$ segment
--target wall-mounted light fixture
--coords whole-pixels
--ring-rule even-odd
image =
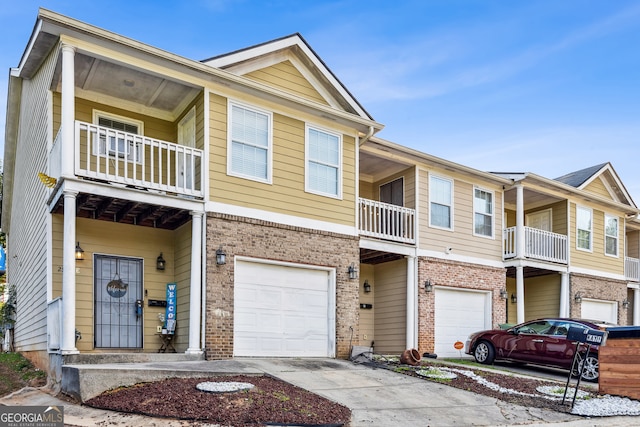
[[[166,264],[166,262],[163,256],[162,252],[161,252],[156,261],[156,269],[159,270],[165,270]]]
[[[353,262],[348,268],[348,273],[349,279],[351,279],[352,280],[357,278],[357,271]]]
[[[514,304],[518,303],[517,302],[517,295],[515,294],[511,294],[511,302]]]
[[[624,309],[628,309],[629,305],[629,303],[628,299],[625,298],[622,302],[622,305]]]
[[[220,245],[220,246],[216,251],[216,264],[218,265],[222,265],[226,264],[226,254],[224,250],[222,249],[222,245]]]
[[[365,279],[363,286],[365,294],[366,293],[370,293],[371,291],[371,286],[368,281],[368,279]]]
[[[577,292],[574,297],[575,304],[576,303],[581,303],[582,301],[582,296],[581,292]]]
[[[80,246],[78,241],[77,244],[75,248],[75,259],[78,261],[84,260],[84,251]]]
[[[508,293],[506,289],[502,289],[500,292],[500,298],[505,300],[508,299]]]
[[[433,286],[429,279],[424,282],[424,286],[425,292],[429,293],[433,291]]]

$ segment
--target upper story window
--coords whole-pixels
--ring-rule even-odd
[[[229,174],[264,182],[271,183],[272,137],[272,117],[270,113],[232,103],[229,103],[229,123],[228,164],[227,169]]]
[[[404,189],[404,180],[402,177],[392,181],[379,186],[380,196],[380,201],[384,203],[392,204],[398,206],[404,206],[404,197],[403,193]]]
[[[493,193],[479,188],[474,188],[474,234],[480,236],[493,237],[493,215],[494,210],[493,201]]]
[[[618,256],[618,217],[610,215],[605,214],[605,254],[612,256]]]
[[[429,183],[429,202],[430,206],[429,213],[429,222],[431,226],[449,229],[453,229],[453,208],[452,204],[453,196],[453,182],[449,179],[442,178],[431,175]]]
[[[306,126],[306,191],[318,194],[339,198],[342,196],[341,191],[341,180],[342,174],[341,165],[342,139],[340,135],[321,130],[310,126]]]
[[[577,206],[576,211],[577,243],[577,248],[583,250],[592,251],[593,217],[593,213],[591,209]]]
[[[133,135],[143,135],[143,122],[129,118],[108,113],[101,111],[93,110],[93,121],[100,127],[110,129],[106,131],[102,130],[98,131],[97,141],[94,141],[93,150],[93,154],[102,156],[117,157],[136,162],[141,161],[141,154],[142,142],[136,141]]]

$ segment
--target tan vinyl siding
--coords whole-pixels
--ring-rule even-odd
[[[578,205],[571,203],[570,213],[571,217],[571,226],[572,232],[569,241],[569,245],[571,252],[571,265],[576,267],[616,274],[622,274],[624,271],[624,245],[622,229],[623,218],[618,219],[619,228],[618,233],[618,247],[619,255],[616,257],[605,255],[604,219],[605,213],[592,206],[584,205]],[[592,209],[592,219],[593,225],[592,234],[593,238],[592,243],[592,251],[578,250],[577,245],[576,210],[577,206],[580,206]]]
[[[371,200],[377,200],[374,196],[373,184],[360,180],[359,183],[359,197]]]
[[[474,183],[461,176],[451,175],[435,172],[436,176],[453,180],[453,231],[429,226],[430,207],[429,202],[429,172],[421,169],[419,189],[420,211],[419,219],[420,249],[438,251],[442,252],[449,247],[458,255],[495,260],[501,260],[502,248],[502,193],[497,188],[482,184],[476,186],[483,190],[493,192],[493,238],[474,235]]]
[[[214,94],[210,98],[211,118],[211,171],[210,175],[211,201],[300,217],[346,225],[355,225],[355,138],[343,134],[342,193],[342,200],[305,192],[305,122],[278,114],[273,114],[273,183],[269,184],[233,176],[227,175],[227,100]]]
[[[16,345],[16,351],[45,351],[47,344],[47,267],[48,213],[44,204],[50,193],[38,178],[38,172],[46,172],[49,136],[49,125],[51,118],[49,88],[54,71],[58,50],[54,48],[34,78],[22,82],[20,121],[18,125],[18,146],[23,147],[16,152],[14,172],[12,202],[10,215],[15,219],[11,223],[7,238],[8,255],[7,283],[15,285],[19,304],[16,315],[14,338]],[[12,269],[13,265],[21,267]]]
[[[359,329],[360,336],[359,341],[360,345],[365,346],[371,345],[371,342],[375,341],[375,327],[374,323],[376,306],[375,304],[376,286],[374,265],[360,264],[360,279],[359,296],[361,304],[373,304],[373,309],[366,309],[360,308]],[[363,286],[365,280],[367,280],[371,287],[371,292],[365,294]]]
[[[590,193],[597,195],[608,200],[613,200],[613,199],[609,191],[604,184],[602,180],[603,176],[601,175],[595,179],[584,188],[584,191]]]
[[[556,317],[559,315],[560,285],[561,277],[558,273],[553,275],[542,276],[525,279],[525,320],[531,320],[546,317]],[[514,312],[516,309],[515,304],[513,306]]]
[[[406,348],[406,260],[399,260],[377,265],[375,269],[375,282],[376,292],[374,309],[376,310],[374,327],[376,336],[374,352],[385,354],[398,354]]]
[[[76,262],[76,328],[82,333],[82,339],[77,342],[77,348],[81,351],[93,351],[94,312],[93,255],[98,254],[119,256],[143,259],[143,293],[144,297],[143,316],[143,350],[154,352],[160,347],[160,341],[156,334],[156,327],[162,324],[158,320],[158,313],[164,313],[164,307],[148,307],[148,299],[166,300],[165,287],[167,283],[178,282],[178,302],[184,304],[184,297],[188,301],[189,278],[184,269],[184,244],[190,244],[190,239],[185,243],[177,241],[186,237],[184,232],[164,230],[81,218],[77,218],[77,239],[85,252],[85,260]],[[60,267],[62,263],[63,215],[53,214],[52,219],[53,257],[52,261],[53,279],[53,298],[60,296],[62,291],[62,273]],[[156,260],[161,251],[166,262],[166,268],[163,272],[156,269]],[[183,309],[179,308],[177,312],[180,316]]]
[[[634,258],[640,258],[640,231],[631,231],[626,233],[626,256]]]
[[[269,86],[277,88],[292,94],[298,96],[317,102],[328,105],[327,101],[323,97],[298,70],[290,61],[286,60],[278,64],[248,73],[244,77],[263,83]]]
[[[177,311],[176,316],[177,323],[175,344],[177,351],[184,351],[188,346],[189,329],[190,295],[191,261],[191,238],[192,224],[190,222],[174,231],[174,240],[175,256],[174,260],[175,266],[175,281],[178,285]],[[194,273],[199,275],[199,271]]]
[[[529,210],[525,210],[525,224],[526,222],[526,216],[529,215],[546,210],[551,210],[552,227],[551,231],[558,234],[568,235],[567,212],[567,201],[561,201],[553,204],[546,205]],[[507,223],[506,227],[516,227],[516,212],[513,210],[507,210],[506,213]]]

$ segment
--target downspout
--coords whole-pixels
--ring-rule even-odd
[[[369,130],[367,134],[366,134],[364,138],[360,139],[359,144],[359,146],[361,146],[365,143],[373,136],[374,132],[374,128],[373,126],[369,126]]]

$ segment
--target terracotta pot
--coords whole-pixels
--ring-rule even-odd
[[[402,354],[400,358],[400,362],[403,364],[407,364],[415,366],[416,365],[420,363],[421,357],[417,349],[406,349]]]

